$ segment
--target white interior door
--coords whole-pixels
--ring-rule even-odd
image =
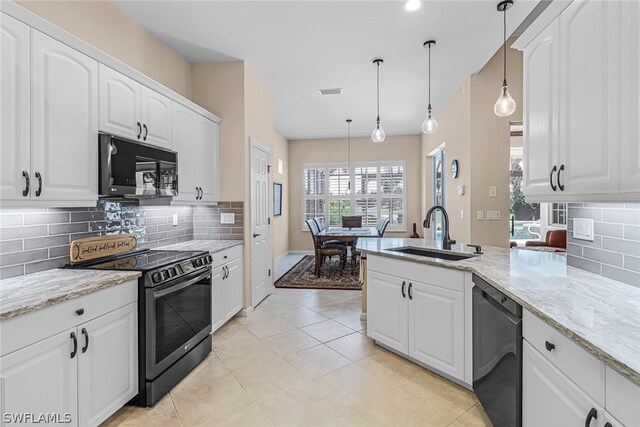
[[[271,200],[270,196],[271,180],[269,168],[270,158],[270,151],[255,141],[251,141],[250,159],[251,169],[250,175],[251,189],[251,273],[252,299],[251,303],[254,307],[272,292],[273,286],[271,271],[271,254],[272,248],[271,244],[270,221]]]

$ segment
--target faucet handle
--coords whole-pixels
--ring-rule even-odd
[[[468,247],[472,247],[475,248],[475,254],[483,254],[482,249],[480,245],[468,244],[467,245]]]
[[[455,239],[449,239],[449,243],[451,244],[455,244],[457,243]]]

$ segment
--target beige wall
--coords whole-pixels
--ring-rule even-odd
[[[509,187],[509,160],[510,136],[509,121],[522,121],[522,53],[508,48],[508,81],[511,93],[517,104],[516,112],[508,118],[498,118],[492,110],[500,90],[502,79],[502,50],[498,51],[478,74],[473,75],[463,83],[438,116],[439,129],[436,134],[422,136],[423,178],[425,194],[430,194],[432,182],[430,152],[444,142],[446,146],[446,185],[445,204],[451,219],[451,237],[459,241],[492,246],[508,247],[510,202]],[[450,163],[454,158],[459,160],[460,177],[454,180],[450,175]],[[501,221],[486,221],[486,210],[501,210]],[[497,198],[489,198],[489,186],[497,186]],[[458,196],[456,191],[459,184],[465,184],[465,196]],[[431,199],[427,195],[423,200],[425,210],[431,206]],[[477,210],[483,210],[485,219],[481,221],[476,220]],[[460,218],[460,209],[464,209],[464,218]],[[511,45],[515,39],[509,39],[506,46]]]
[[[245,193],[245,181],[244,167],[246,156],[245,111],[246,102],[245,95],[245,65],[244,61],[227,62],[206,64],[196,64],[192,65],[193,77],[192,81],[193,93],[193,101],[222,118],[220,129],[221,181],[220,192],[222,201],[244,201]]]
[[[405,136],[387,137],[383,144],[373,144],[369,138],[352,138],[352,162],[364,161],[393,160],[406,160],[407,172],[406,180],[407,200],[407,232],[397,233],[386,232],[389,237],[409,236],[413,221],[421,225],[423,218],[423,212],[421,208],[421,137],[417,135]],[[289,195],[290,199],[289,244],[289,250],[312,250],[313,246],[308,232],[302,232],[301,193],[301,165],[308,163],[347,162],[347,138],[342,139],[303,140],[289,141]]]
[[[470,155],[470,104],[471,100],[470,91],[470,81],[468,78],[454,94],[437,118],[439,126],[438,132],[430,135],[423,134],[422,140],[423,168],[423,177],[424,187],[422,192],[423,202],[422,209],[424,213],[432,206],[432,159],[429,155],[444,143],[445,153],[445,166],[444,170],[445,188],[445,203],[450,219],[450,237],[461,242],[468,242],[470,238],[470,188],[471,178]],[[454,179],[450,173],[450,166],[453,159],[458,160],[459,168],[458,177]],[[465,193],[462,197],[457,195],[456,190],[459,185],[465,185]],[[423,229],[424,235],[430,238],[432,230]],[[464,218],[460,218],[460,210],[464,211]]]
[[[17,3],[48,21],[146,75],[187,98],[191,98],[191,65],[175,52],[120,11],[111,3],[103,0],[89,1],[27,1],[19,0]]]

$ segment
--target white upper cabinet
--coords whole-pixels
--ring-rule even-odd
[[[171,100],[122,74],[106,66],[100,64],[100,130],[123,137],[151,144],[164,148],[171,149]]]
[[[37,31],[32,30],[31,64],[32,68],[31,101],[31,131],[32,195],[40,200],[96,202],[98,195],[97,191],[98,119],[98,66],[95,60]]]
[[[621,27],[622,33],[621,37],[622,47],[622,77],[621,81],[622,95],[621,153],[621,187],[623,192],[631,192],[640,193],[640,53],[640,2],[634,1],[624,1],[621,6],[622,23]]]
[[[140,84],[137,82],[110,68],[100,64],[99,69],[99,89],[100,97],[99,120],[100,130],[108,133],[112,133],[119,136],[132,139],[139,139],[142,133],[142,125],[140,122]]]
[[[144,142],[168,149],[172,149],[171,140],[171,100],[168,98],[142,85],[141,98],[141,102],[142,112],[141,117],[143,130],[142,139]]]
[[[200,150],[201,162],[198,173],[198,181],[202,189],[201,201],[217,201],[219,194],[219,171],[220,167],[219,150],[219,125],[211,120],[200,116]]]
[[[559,52],[559,22],[552,22],[527,49],[524,53],[524,116],[524,132],[527,142],[524,146],[524,183],[527,195],[543,195],[548,193],[550,189],[550,180],[555,179],[553,167],[558,163],[559,88],[560,57]]]
[[[199,140],[200,120],[200,116],[189,109],[177,103],[173,103],[172,124],[172,133],[173,149],[178,152],[178,195],[173,199],[177,201],[196,201],[199,197],[199,192],[197,188],[198,174],[197,166],[201,158],[201,154],[198,152],[199,144],[195,143]]]
[[[528,45],[515,45],[524,50],[524,192],[530,201],[601,201],[636,200],[640,195],[640,170],[638,89],[640,77],[638,62],[640,51],[638,31],[638,2],[585,0],[575,0],[550,24],[532,40],[526,35],[522,37]]]
[[[558,175],[558,190],[573,194],[617,192],[620,184],[620,48],[620,1],[581,0],[573,2],[561,15],[561,73],[561,151],[562,162],[557,167],[562,170]]]
[[[30,30],[28,26],[4,14],[0,14],[0,73],[1,77],[0,82],[0,200],[19,200],[31,196],[27,190],[27,180],[31,172],[30,165]]]

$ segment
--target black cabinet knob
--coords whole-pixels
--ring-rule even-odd
[[[549,351],[553,351],[551,350],[555,349],[555,344],[552,343],[548,341],[545,341],[545,348]]]
[[[83,315],[85,311],[84,308],[80,308],[75,311],[78,316],[79,316]]]

